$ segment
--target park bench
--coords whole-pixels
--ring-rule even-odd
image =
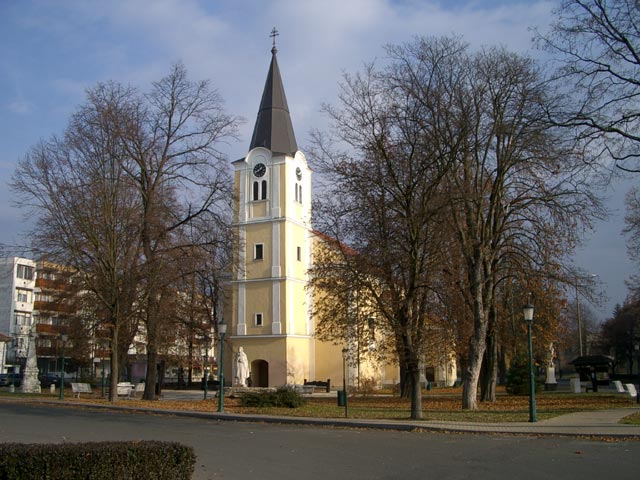
[[[625,389],[621,381],[619,380],[614,380],[613,383],[616,389],[617,393],[621,393],[623,394],[625,393],[629,393]]]
[[[82,393],[92,394],[92,390],[90,384],[88,383],[80,383],[72,382],[71,385],[73,394],[74,394],[79,398]]]
[[[630,383],[629,383],[625,385],[628,394],[632,399],[636,399],[638,395],[638,393],[636,389],[634,384]]]
[[[129,382],[121,382],[117,384],[117,395],[119,396],[123,396],[131,399],[132,393],[135,394],[135,385]]]
[[[325,381],[307,381],[307,379],[304,379],[304,386],[313,386],[315,391],[315,388],[321,388],[328,393],[330,392],[330,383],[331,385],[330,379],[327,379],[325,383]]]
[[[144,392],[145,388],[145,384],[144,382],[140,382],[136,384],[131,394],[134,398],[139,392],[142,395]]]

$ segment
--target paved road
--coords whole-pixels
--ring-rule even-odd
[[[144,439],[173,440],[194,446],[198,457],[194,479],[232,479],[247,480],[276,479],[280,480],[349,479],[407,479],[422,478],[464,479],[515,478],[521,479],[558,478],[602,479],[614,477],[618,480],[637,477],[640,442],[625,441],[612,443],[566,438],[546,437],[542,438],[498,435],[465,435],[328,428],[222,421],[159,415],[113,412],[84,409],[2,403],[0,407],[0,442],[81,442],[107,440]]]

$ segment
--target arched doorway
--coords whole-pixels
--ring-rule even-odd
[[[264,360],[259,359],[251,362],[251,385],[254,387],[269,387],[269,373],[268,362]]]

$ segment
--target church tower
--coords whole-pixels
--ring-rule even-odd
[[[314,378],[314,365],[313,328],[310,317],[310,295],[307,289],[307,273],[311,259],[311,173],[304,155],[298,150],[278,63],[274,28],[272,56],[247,157],[233,162],[236,199],[234,216],[235,246],[235,265],[233,274],[231,312],[228,313],[231,356],[242,346],[250,362],[252,386],[278,386],[290,383],[301,383],[306,378]]]

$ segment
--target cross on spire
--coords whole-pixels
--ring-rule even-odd
[[[276,38],[279,34],[278,30],[274,27],[273,28],[269,36],[272,38],[272,51],[271,49],[272,54],[275,54],[277,52],[276,43]]]

